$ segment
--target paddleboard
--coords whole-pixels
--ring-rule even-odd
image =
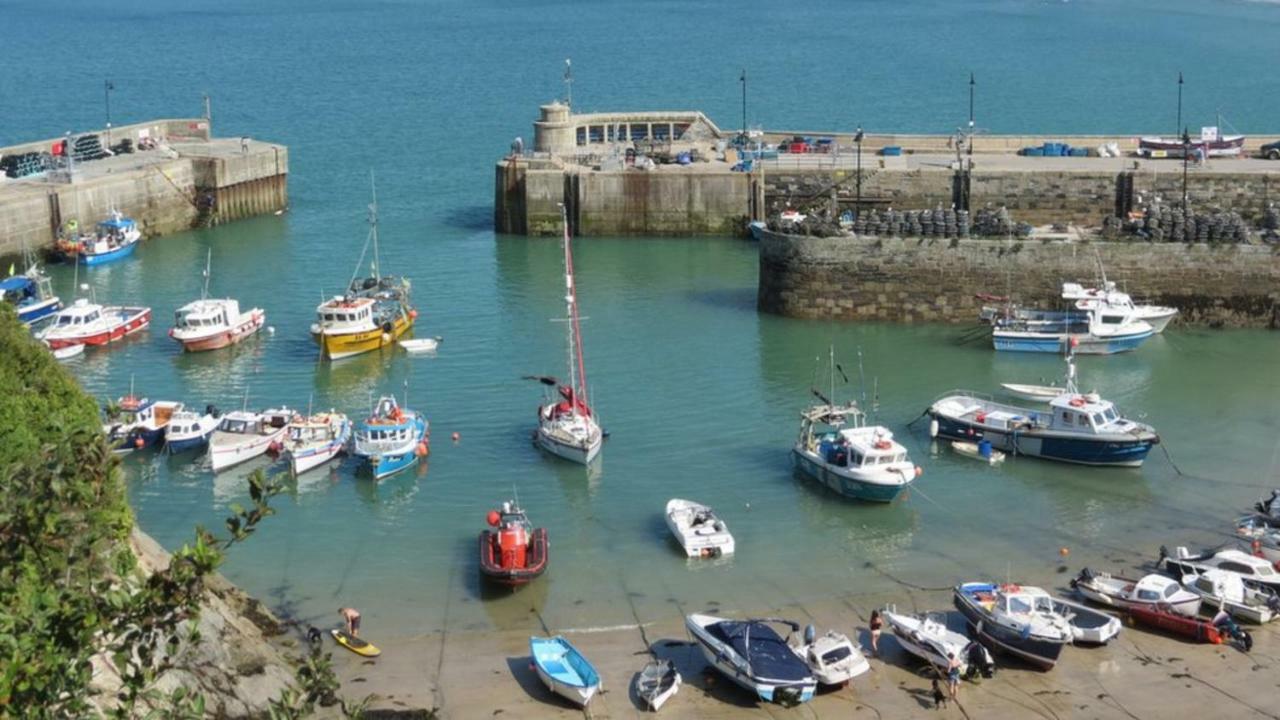
[[[331,633],[337,643],[357,654],[366,657],[375,657],[379,656],[381,652],[379,648],[368,642],[360,638],[349,635],[345,630],[337,629],[331,629]]]

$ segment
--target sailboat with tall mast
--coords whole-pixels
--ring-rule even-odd
[[[316,307],[317,321],[310,327],[313,338],[320,347],[322,356],[335,360],[373,351],[395,343],[396,339],[410,330],[418,314],[410,303],[410,281],[406,278],[381,273],[378,242],[376,186],[369,209],[370,232],[346,292],[326,300]],[[371,243],[373,247],[373,260],[370,277],[357,277]]]
[[[589,464],[599,455],[603,441],[603,432],[589,403],[571,248],[566,209],[561,205],[566,296],[566,316],[569,380],[567,384],[548,376],[535,378],[548,388],[556,389],[538,409],[538,427],[534,434],[534,442],[545,451],[564,459],[583,464]]]
[[[210,299],[208,293],[211,274],[211,247],[207,255],[201,299],[186,304],[175,312],[175,324],[169,333],[170,337],[182,344],[184,350],[191,352],[214,350],[236,344],[259,331],[265,323],[265,311],[259,307],[242,312],[238,301],[230,298]]]

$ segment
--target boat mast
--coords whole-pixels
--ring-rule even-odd
[[[204,283],[201,300],[207,299],[211,272],[211,256],[212,248],[210,247],[207,254],[206,267],[204,271]]]
[[[369,220],[371,227],[371,231],[374,253],[373,276],[376,280],[381,281],[377,225],[377,210],[376,187],[374,172],[371,170],[370,176],[371,180],[371,191],[372,201],[369,207]]]
[[[570,326],[568,341],[570,385],[576,399],[572,406],[572,412],[578,415],[577,404],[579,398],[583,405],[590,407],[586,387],[586,377],[580,333],[580,322],[576,297],[571,250],[571,242],[568,225],[566,207],[561,203],[564,257],[565,267],[566,307],[567,319]]]

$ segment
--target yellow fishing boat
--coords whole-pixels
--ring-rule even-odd
[[[325,300],[316,309],[316,322],[310,327],[313,340],[319,345],[323,357],[335,360],[373,351],[392,344],[412,328],[418,312],[410,305],[410,281],[406,278],[379,275],[376,192],[373,203],[369,206],[371,230],[357,265],[357,273],[371,242],[375,251],[371,277],[353,278],[345,294]]]

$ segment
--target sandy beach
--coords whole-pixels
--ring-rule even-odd
[[[813,702],[790,709],[756,702],[750,695],[707,668],[697,647],[690,643],[681,618],[687,609],[672,603],[670,615],[630,625],[601,628],[549,628],[563,633],[594,663],[602,676],[603,690],[584,712],[548,692],[529,666],[528,635],[545,633],[538,612],[530,608],[527,630],[497,632],[453,631],[383,641],[383,656],[369,661],[336,649],[334,659],[347,696],[377,695],[372,708],[390,710],[437,709],[440,718],[512,717],[517,718],[629,718],[647,715],[633,694],[632,681],[647,659],[647,649],[676,663],[686,684],[660,711],[664,718],[796,717],[803,718],[875,717],[880,719],[917,717],[1014,718],[1178,718],[1183,717],[1280,718],[1280,709],[1273,706],[1278,687],[1276,629],[1250,626],[1256,644],[1248,655],[1230,646],[1200,645],[1128,626],[1108,647],[1067,647],[1056,669],[1043,673],[997,655],[998,672],[993,679],[962,683],[958,704],[934,710],[927,669],[903,651],[888,632],[881,638],[881,658],[871,658],[872,669],[842,689],[821,689]],[[761,609],[760,615],[779,616],[816,625],[820,632],[833,627],[854,636],[869,656],[870,639],[865,622],[873,608],[884,605],[885,597],[850,595],[815,604]],[[913,592],[897,597],[899,610],[938,611],[951,609],[949,592]],[[960,627],[959,614],[950,612],[951,625]]]

